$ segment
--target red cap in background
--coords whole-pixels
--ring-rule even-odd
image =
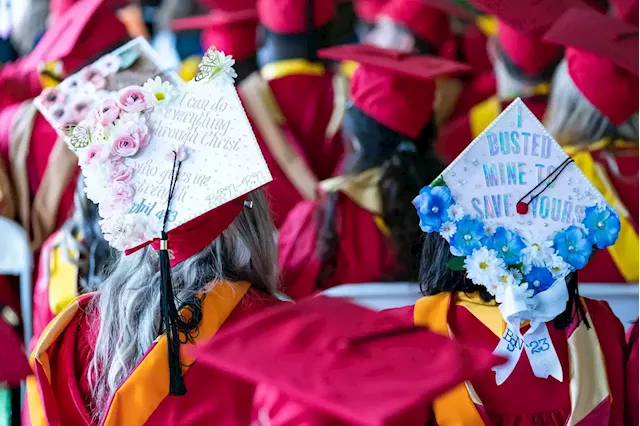
[[[451,31],[448,15],[441,10],[433,7],[423,0],[392,0],[380,11],[379,15],[383,15],[388,17],[396,23],[404,27],[439,51],[444,43],[451,38]]]
[[[547,42],[556,43],[567,47],[565,54],[568,65],[568,72],[577,87],[587,100],[612,122],[617,125],[621,124],[638,110],[638,62],[639,36],[638,27],[612,17],[589,10],[572,9],[566,12],[547,33],[544,38]]]
[[[313,24],[314,28],[321,28],[327,24],[335,17],[336,11],[336,3],[332,0],[257,0],[257,7],[260,23],[273,32],[283,34],[290,34],[303,33],[308,31],[307,24],[307,8],[309,4],[313,7]]]
[[[351,78],[351,100],[362,112],[389,128],[411,138],[416,138],[430,120],[432,114],[436,88],[435,77],[469,71],[469,66],[438,57],[425,55],[417,55],[404,52],[390,50],[368,45],[355,44],[323,49],[317,53],[321,57],[336,60],[350,60],[360,64]]]
[[[356,14],[358,18],[362,21],[370,23],[374,23],[379,13],[388,1],[389,0],[354,0],[354,9]]]

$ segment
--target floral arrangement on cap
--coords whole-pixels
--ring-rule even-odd
[[[617,212],[612,208],[521,101],[517,99],[482,133],[467,148],[430,186],[423,188],[413,202],[418,214],[420,228],[426,233],[437,233],[448,242],[452,257],[447,264],[448,269],[464,272],[467,278],[493,295],[508,326],[494,353],[517,360],[522,350],[526,350],[536,377],[553,377],[562,381],[562,370],[545,324],[565,311],[569,299],[567,281],[570,274],[585,267],[595,251],[613,245],[617,240],[621,225]],[[495,367],[497,384],[505,381],[517,363],[508,362],[505,367]],[[526,321],[531,321],[531,328],[522,336],[519,326]]]

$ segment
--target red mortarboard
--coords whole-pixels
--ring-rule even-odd
[[[382,9],[389,0],[354,0],[354,9],[357,16],[362,21],[371,23],[375,22],[377,16]]]
[[[424,418],[414,424],[424,424],[430,403],[439,395],[465,380],[469,380],[501,361],[487,350],[466,347],[448,338],[425,329],[411,326],[391,313],[377,313],[343,300],[321,296],[293,304],[285,304],[266,310],[222,331],[206,346],[196,350],[197,361],[253,383],[259,383],[274,387],[294,400],[349,424],[366,425],[387,425],[406,414],[419,412]]]
[[[207,48],[212,45],[239,61],[255,54],[257,48],[256,43],[256,35],[258,23],[258,17],[255,9],[248,9],[232,12],[228,12],[217,9],[212,14],[179,19],[172,22],[172,29],[177,31],[195,29],[203,29],[202,44]]]
[[[429,121],[432,113],[435,94],[435,77],[453,74],[470,70],[467,65],[428,55],[417,55],[365,45],[355,45],[339,46],[319,51],[318,55],[329,59],[354,61],[360,64],[351,78],[351,100],[361,111],[382,124],[409,137],[415,139]]]
[[[0,317],[0,360],[3,360],[0,364],[0,383],[5,382],[16,386],[19,382],[32,373],[23,347],[18,337],[12,328],[4,319]]]
[[[54,26],[47,30],[29,57],[42,61],[63,60],[66,73],[71,73],[95,55],[106,50],[121,41],[125,41],[128,36],[126,28],[122,22],[117,18],[113,8],[102,0],[80,0],[55,21]]]
[[[638,65],[639,32],[638,27],[594,11],[574,9],[567,11],[545,35],[545,41],[561,44],[568,47],[565,54],[570,76],[583,95],[601,112],[615,124],[621,124],[638,110]]]
[[[422,0],[392,0],[378,13],[381,15],[386,15],[395,22],[403,26],[428,43],[438,51],[443,43],[451,37],[451,31],[449,21],[447,14],[440,10],[432,7]]]
[[[327,24],[335,17],[336,11],[336,3],[332,0],[257,0],[257,7],[260,23],[270,30],[276,33],[287,34],[293,34],[307,32],[307,4],[313,5],[313,22],[314,28],[320,28]]]
[[[544,71],[562,54],[562,48],[542,42],[541,38],[548,29],[567,9],[575,7],[587,8],[590,6],[579,0],[543,0],[534,2],[530,1],[496,0],[473,0],[474,5],[490,14],[495,15],[499,21],[498,37],[502,50],[519,69],[530,76],[534,76]]]
[[[638,26],[639,22],[639,10],[640,6],[638,0],[611,0],[611,5],[614,12],[615,16],[623,20],[628,23]]]

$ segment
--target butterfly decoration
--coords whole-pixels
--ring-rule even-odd
[[[60,130],[69,138],[68,141],[72,148],[76,149],[86,148],[91,142],[91,134],[89,128],[72,124],[60,126]]]
[[[220,56],[218,51],[215,46],[211,46],[207,51],[203,57],[202,60],[198,66],[199,70],[195,77],[195,81],[198,82],[205,80],[209,80],[219,72],[223,68],[223,64]]]

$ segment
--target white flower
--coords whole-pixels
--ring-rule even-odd
[[[553,241],[545,239],[543,236],[530,232],[526,232],[523,236],[523,238],[525,245],[521,252],[524,265],[544,266],[545,263],[553,253]]]
[[[85,184],[85,192],[90,200],[99,205],[107,196],[111,182],[108,177],[107,164],[106,162],[104,163],[96,163],[96,167],[91,167],[83,169],[83,173]]]
[[[503,302],[505,290],[507,286],[515,286],[519,285],[522,281],[522,274],[516,269],[510,268],[512,269],[500,269],[498,272],[498,280],[489,290],[495,297],[498,304]]]
[[[174,98],[175,94],[175,90],[172,84],[168,81],[162,81],[161,77],[157,76],[153,79],[149,78],[142,88],[153,94],[156,104],[160,106],[168,103]]]
[[[160,235],[158,222],[155,217],[151,218],[145,215],[122,213],[100,221],[100,225],[103,231],[105,239],[113,247],[119,250],[124,250],[133,248],[145,242],[152,240]]]
[[[451,237],[456,233],[457,229],[457,227],[455,223],[451,222],[443,222],[439,231],[441,236],[448,242],[449,242]]]
[[[497,226],[487,223],[484,224],[484,229],[487,235],[489,236],[493,235],[496,231]]]
[[[512,285],[513,293],[516,299],[520,298],[524,299],[526,305],[530,310],[534,310],[536,306],[536,303],[533,297],[535,295],[535,291],[533,289],[529,289],[528,283],[521,283],[513,286]]]
[[[210,49],[203,59],[203,63],[201,68],[201,72],[207,73],[209,78],[204,80],[205,81],[218,78],[223,82],[234,83],[237,74],[233,67],[235,61],[231,55],[225,55],[223,51],[219,51],[212,49]]]
[[[571,272],[571,266],[565,262],[563,258],[553,253],[548,260],[546,265],[550,272],[551,272],[554,279],[562,279]]]
[[[467,277],[472,280],[475,284],[485,286],[491,294],[491,288],[495,287],[496,282],[499,280],[499,272],[505,268],[504,260],[498,258],[496,252],[485,247],[473,251],[472,255],[465,258],[464,263]]]
[[[118,55],[112,54],[107,54],[94,63],[93,67],[95,68],[105,77],[115,73],[120,69],[121,61]]]
[[[464,209],[459,205],[454,204],[449,207],[448,212],[447,212],[449,217],[451,221],[457,222],[461,220],[464,216]]]

